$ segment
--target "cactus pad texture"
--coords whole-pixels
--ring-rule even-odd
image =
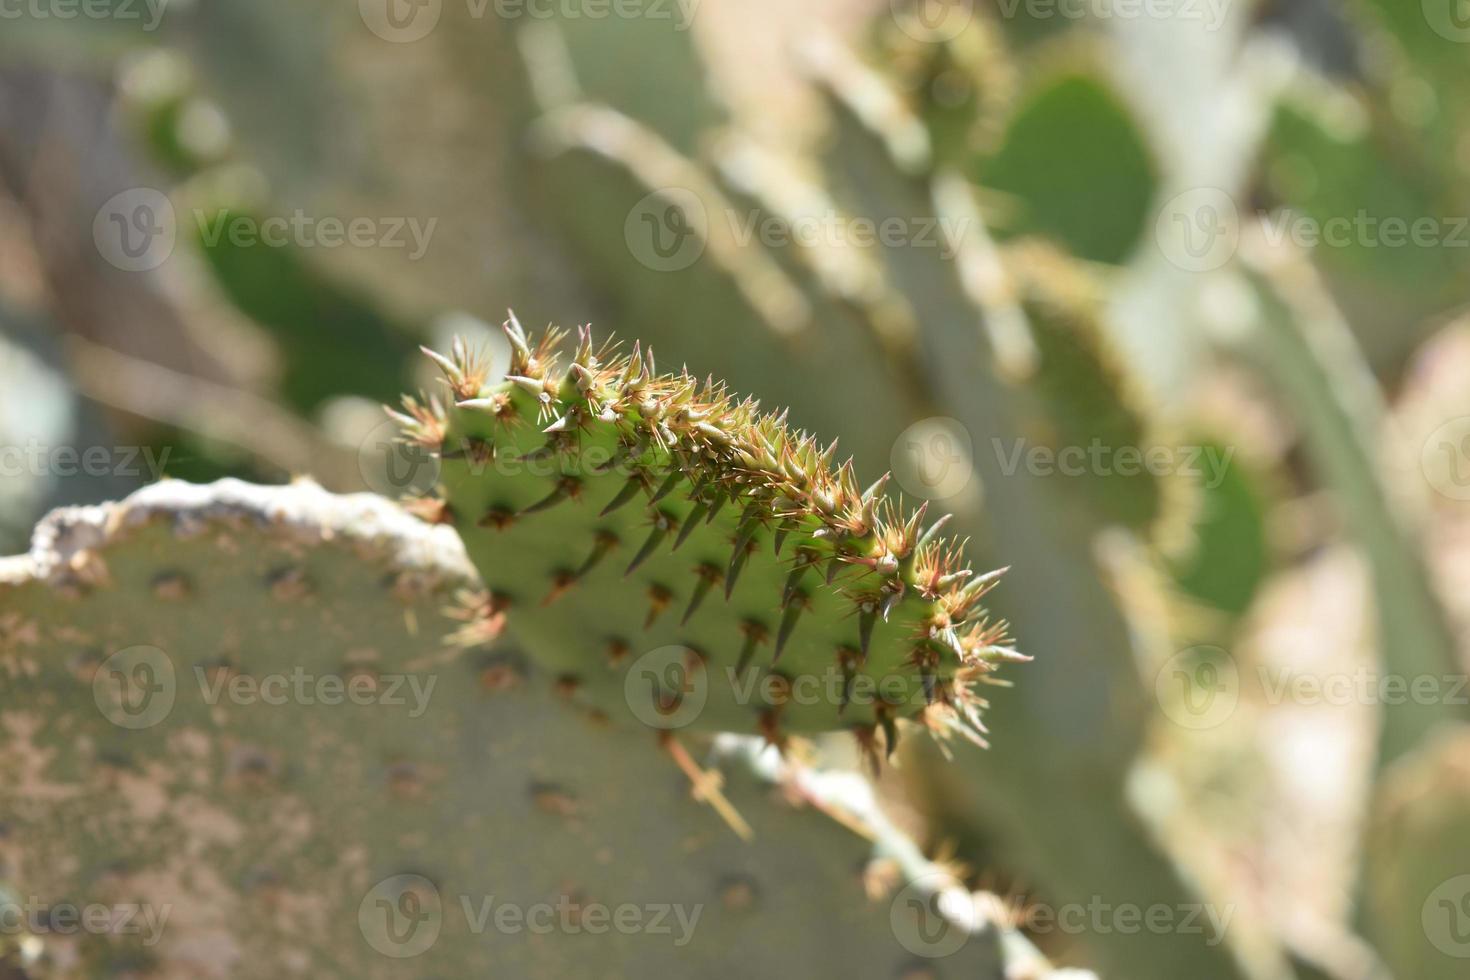
[[[0,889],[24,909],[28,933],[3,937],[0,966],[32,977],[500,976],[542,978],[623,975],[1041,977],[1048,968],[1019,936],[987,923],[954,880],[885,822],[860,778],[801,770],[745,737],[687,746],[714,759],[726,794],[755,829],[756,843],[741,842],[691,791],[690,782],[648,732],[610,730],[595,714],[568,702],[551,673],[507,650],[457,649],[443,641],[455,624],[438,613],[449,594],[478,584],[452,532],[427,526],[373,496],[335,497],[310,484],[265,489],[228,480],[208,487],[160,483],[117,505],[58,512],[40,527],[30,556],[0,562],[0,660],[6,680],[0,706]],[[63,909],[110,911],[110,925],[59,929]],[[964,910],[967,921],[915,919],[939,908]],[[300,674],[308,681],[273,688],[270,678]]]
[[[437,356],[457,404],[448,410],[414,401],[400,418],[411,438],[439,453],[444,499],[429,509],[459,530],[488,587],[469,612],[471,641],[496,633],[507,619],[528,647],[601,710],[634,714],[657,727],[759,732],[778,744],[785,733],[853,729],[867,745],[893,745],[896,719],[921,718],[932,730],[981,737],[980,700],[971,688],[1018,655],[1005,644],[1006,626],[988,619],[980,602],[1000,574],[975,575],[963,562],[960,545],[937,534],[943,525],[882,496],[884,480],[864,491],[849,462],[833,468],[836,448],[787,427],[785,419],[689,374],[659,375],[651,351],[596,347],[584,328],[569,370],[557,366],[555,329],[533,345],[513,318],[505,327],[514,351],[507,378],[488,385],[486,364],[459,345],[450,357]]]
[[[787,732],[854,729],[866,746],[894,745],[896,718],[920,717],[932,730],[980,737],[979,699],[971,687],[1018,654],[1005,645],[1005,625],[988,619],[979,603],[999,574],[975,574],[963,562],[960,545],[939,535],[944,519],[926,525],[923,507],[911,514],[882,494],[885,478],[863,491],[849,462],[833,467],[837,444],[825,446],[712,381],[657,373],[651,351],[596,347],[585,328],[568,371],[556,362],[557,330],[532,345],[514,318],[505,326],[514,352],[506,380],[488,386],[486,365],[459,345],[450,357],[437,356],[457,403],[448,412],[414,402],[400,419],[410,436],[440,454],[444,499],[430,509],[458,528],[488,587],[467,612],[469,641],[495,634],[507,619],[532,651],[602,711],[631,712],[652,726],[759,732],[778,744]]]

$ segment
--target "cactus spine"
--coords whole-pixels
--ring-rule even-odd
[[[981,738],[980,699],[973,689],[1006,662],[1025,659],[1006,644],[1006,625],[989,618],[980,602],[1001,573],[976,574],[963,561],[961,545],[942,536],[945,517],[927,524],[924,506],[911,513],[883,494],[886,477],[865,490],[857,484],[851,460],[834,466],[837,451],[713,381],[657,372],[652,353],[636,344],[626,355],[581,329],[569,370],[558,366],[556,329],[533,344],[513,317],[505,326],[514,354],[504,381],[488,384],[488,366],[459,343],[448,357],[434,355],[454,396],[453,408],[412,400],[399,416],[408,437],[439,453],[444,498],[429,509],[460,531],[488,589],[470,603],[468,636],[483,639],[507,621],[528,646],[600,710],[626,715],[625,698],[653,700],[630,706],[678,716],[691,694],[704,702],[676,726],[728,731],[757,730],[779,744],[786,733],[852,729],[867,746],[894,744],[897,719],[919,718],[933,731]],[[641,691],[627,672],[642,654],[679,647],[684,683]]]

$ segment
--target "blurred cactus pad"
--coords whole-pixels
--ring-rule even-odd
[[[438,455],[442,498],[419,503],[421,512],[457,527],[487,586],[463,612],[469,642],[491,639],[507,623],[532,653],[596,708],[623,717],[631,713],[654,727],[759,732],[779,745],[787,732],[854,731],[869,754],[895,743],[898,719],[918,719],[938,733],[958,731],[980,741],[982,699],[973,691],[1005,662],[1025,659],[1006,644],[1006,625],[987,616],[981,601],[1000,573],[977,574],[964,563],[961,544],[941,536],[945,522],[883,495],[886,478],[865,489],[856,484],[851,461],[834,466],[838,447],[788,427],[784,417],[688,373],[658,374],[651,349],[594,343],[590,330],[581,329],[569,367],[558,364],[559,330],[532,341],[513,318],[505,325],[513,356],[501,381],[490,382],[490,365],[458,342],[449,356],[437,355],[452,401],[408,399],[399,417],[408,439]]]

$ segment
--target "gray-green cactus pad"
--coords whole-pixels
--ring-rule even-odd
[[[451,593],[477,584],[451,531],[424,525],[374,497],[333,497],[310,484],[268,490],[228,481],[208,487],[161,483],[119,505],[58,513],[40,527],[31,556],[0,562],[0,880],[26,913],[29,935],[7,934],[10,953],[32,977],[494,976],[498,977],[737,976],[1002,977],[993,933],[961,934],[927,919],[961,948],[940,959],[914,928],[934,883],[952,883],[869,815],[856,818],[879,847],[794,799],[813,795],[753,774],[746,748],[724,758],[725,793],[754,831],[754,844],[741,841],[711,808],[693,799],[690,782],[652,732],[616,730],[562,698],[552,677],[508,650],[456,649],[443,641],[457,625],[440,614]],[[68,909],[116,912],[112,927],[69,928]],[[875,900],[863,888],[886,879],[891,889],[918,874],[916,885]],[[683,743],[701,759],[708,745]]]

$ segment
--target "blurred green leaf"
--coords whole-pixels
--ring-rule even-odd
[[[1190,530],[1194,539],[1186,553],[1168,563],[1176,584],[1189,596],[1236,618],[1246,611],[1270,568],[1265,496],[1256,474],[1250,471],[1224,442],[1212,440],[1197,440],[1204,458],[1229,461],[1218,475],[1207,470],[1198,487],[1198,515]]]
[[[394,403],[399,393],[412,387],[408,370],[416,346],[406,331],[388,320],[364,299],[327,280],[309,265],[297,246],[238,245],[227,231],[211,244],[201,236],[200,245],[212,271],[236,307],[269,330],[282,351],[284,372],[280,385],[281,397],[299,411],[308,412],[332,396],[352,394]],[[246,221],[258,227],[260,216],[227,210],[209,215],[210,224]]]
[[[1067,74],[1024,100],[1009,124],[1001,148],[993,158],[978,163],[973,175],[985,189],[1014,196],[1019,211],[1004,229],[1009,235],[1042,234],[1065,246],[1079,258],[1119,265],[1127,259],[1146,223],[1157,186],[1155,166],[1135,122],[1116,96],[1094,77]]]

